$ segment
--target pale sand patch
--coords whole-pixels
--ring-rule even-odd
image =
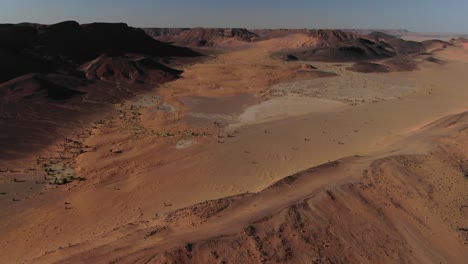
[[[341,102],[325,99],[306,97],[298,95],[287,95],[289,96],[277,97],[247,108],[243,113],[239,115],[237,122],[229,126],[232,128],[248,125],[257,124],[277,120],[285,119],[289,117],[303,115],[309,113],[316,113],[330,111],[345,106],[345,104]]]
[[[455,61],[461,61],[468,62],[468,48],[452,47],[448,48],[443,50],[444,51],[437,52],[437,56],[441,58],[441,59]]]
[[[290,49],[306,47],[313,47],[318,44],[318,40],[314,37],[303,34],[298,33],[298,34],[287,35],[287,36],[270,39],[258,42],[257,46],[265,50],[270,51],[276,51],[284,49]]]
[[[176,145],[176,149],[184,149],[192,146],[196,144],[198,142],[193,138],[183,138],[179,140]]]
[[[354,105],[364,103],[362,102],[389,100],[398,98],[406,94],[411,92],[415,89],[415,85],[409,79],[398,78],[396,74],[362,74],[358,73],[346,74],[342,73],[340,76],[330,77],[326,77],[317,79],[282,83],[274,86],[269,89],[269,93],[273,95],[291,94],[295,94],[333,100],[343,101]]]
[[[256,101],[255,96],[251,94],[236,94],[231,96],[214,97],[194,96],[189,96],[183,97],[179,100],[187,107],[190,108],[191,112],[206,114],[228,114],[239,113],[247,106],[254,104]]]

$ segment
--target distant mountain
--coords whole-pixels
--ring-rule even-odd
[[[263,40],[284,37],[289,35],[298,34],[302,34],[308,36],[317,38],[327,44],[332,44],[347,39],[357,38],[359,36],[351,32],[345,32],[340,30],[324,29],[255,29],[251,31],[260,36],[259,40]]]
[[[384,33],[390,35],[399,37],[408,35],[415,34],[415,32],[410,31],[406,29],[340,29],[343,31],[347,32],[351,32],[356,33],[362,35],[366,35],[370,34],[374,32],[379,32]]]
[[[396,54],[393,50],[368,39],[360,38],[343,41],[332,45],[312,48],[290,53],[294,56],[301,60],[312,61],[341,62],[346,62],[389,58],[396,55]]]
[[[393,50],[396,54],[400,55],[415,54],[425,52],[425,46],[419,42],[413,41],[409,41],[381,32],[373,32],[366,36],[368,36],[377,43],[383,46],[387,44],[387,47]]]
[[[468,44],[468,38],[462,37],[458,37],[460,38],[454,38],[450,40],[450,43],[453,45],[463,47],[468,45],[465,44]]]
[[[297,58],[300,60],[319,61],[340,62],[360,61],[382,59],[389,58],[400,55],[405,55],[422,53],[427,51],[422,43],[411,41],[407,41],[382,32],[373,32],[367,35],[360,35],[356,33],[349,32],[345,32],[338,30],[328,30],[326,31],[319,31],[315,34],[318,39],[316,46],[302,48],[280,52]]]
[[[157,40],[176,44],[176,45],[192,47],[206,47],[227,46],[238,45],[244,43],[252,42],[260,36],[246,29],[238,28],[163,28],[143,28],[144,31],[150,36]]]
[[[443,49],[453,45],[452,43],[440,40],[426,40],[421,42],[424,46],[426,50],[427,51],[431,52],[437,50]]]

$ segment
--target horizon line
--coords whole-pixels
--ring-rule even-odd
[[[13,25],[24,24],[32,24],[48,26],[58,24],[65,22],[75,22],[81,25],[94,24],[92,23],[119,24],[125,24],[130,27],[144,29],[158,28],[177,29],[193,29],[197,28],[214,29],[236,29],[259,30],[323,30],[366,30],[383,31],[387,30],[402,31],[406,31],[410,33],[442,35],[468,35],[468,32],[436,32],[420,31],[416,31],[406,28],[353,28],[355,27],[342,28],[336,27],[332,28],[296,27],[255,27],[231,26],[227,27],[213,26],[133,26],[126,22],[112,22],[102,21],[84,22],[80,22],[76,20],[64,20],[59,22],[53,23],[45,23],[25,21],[19,22],[0,22],[0,24],[9,24]]]

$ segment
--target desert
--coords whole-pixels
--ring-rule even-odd
[[[31,23],[0,24],[0,263],[465,263],[468,256],[468,41],[463,35],[417,33],[405,30],[331,29],[285,29],[132,27],[124,23],[82,23],[67,21],[48,25]]]

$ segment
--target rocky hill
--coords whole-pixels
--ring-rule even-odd
[[[73,72],[82,64],[104,54],[111,56],[118,56],[130,53],[136,53],[154,57],[179,57],[196,56],[197,54],[189,49],[173,46],[150,38],[140,29],[132,28],[122,23],[117,24],[97,23],[81,25],[73,21],[68,21],[48,26],[33,24],[6,24],[0,25],[0,36],[2,40],[0,44],[0,82],[8,80],[26,74],[36,72],[46,73],[53,72],[64,72],[69,73]]]
[[[246,29],[238,28],[230,28],[226,29],[222,28],[144,28],[143,30],[150,36],[157,40],[176,44],[181,46],[200,47],[210,47],[219,46],[236,45],[251,42],[258,38],[258,35]]]
[[[422,53],[426,51],[425,47],[422,43],[404,40],[397,37],[380,32],[374,32],[368,35],[360,35],[355,33],[345,32],[337,30],[329,30],[325,31],[319,31],[313,32],[314,36],[317,40],[315,46],[307,47],[279,52],[283,56],[294,56],[300,60],[313,61],[346,62],[382,59],[399,56]]]
[[[58,135],[54,130],[68,129],[78,122],[83,122],[103,109],[130,97],[143,90],[153,88],[157,85],[178,78],[183,71],[171,67],[181,59],[200,55],[187,48],[172,45],[158,41],[148,36],[143,30],[130,27],[125,24],[96,23],[80,25],[72,20],[52,25],[44,25],[28,23],[16,24],[0,24],[0,89],[0,138],[4,147],[0,154],[1,158],[9,159],[25,153],[29,153],[44,145],[37,143]],[[18,144],[9,144],[9,137],[16,136],[25,149],[20,149]],[[48,127],[37,132],[37,127]]]

